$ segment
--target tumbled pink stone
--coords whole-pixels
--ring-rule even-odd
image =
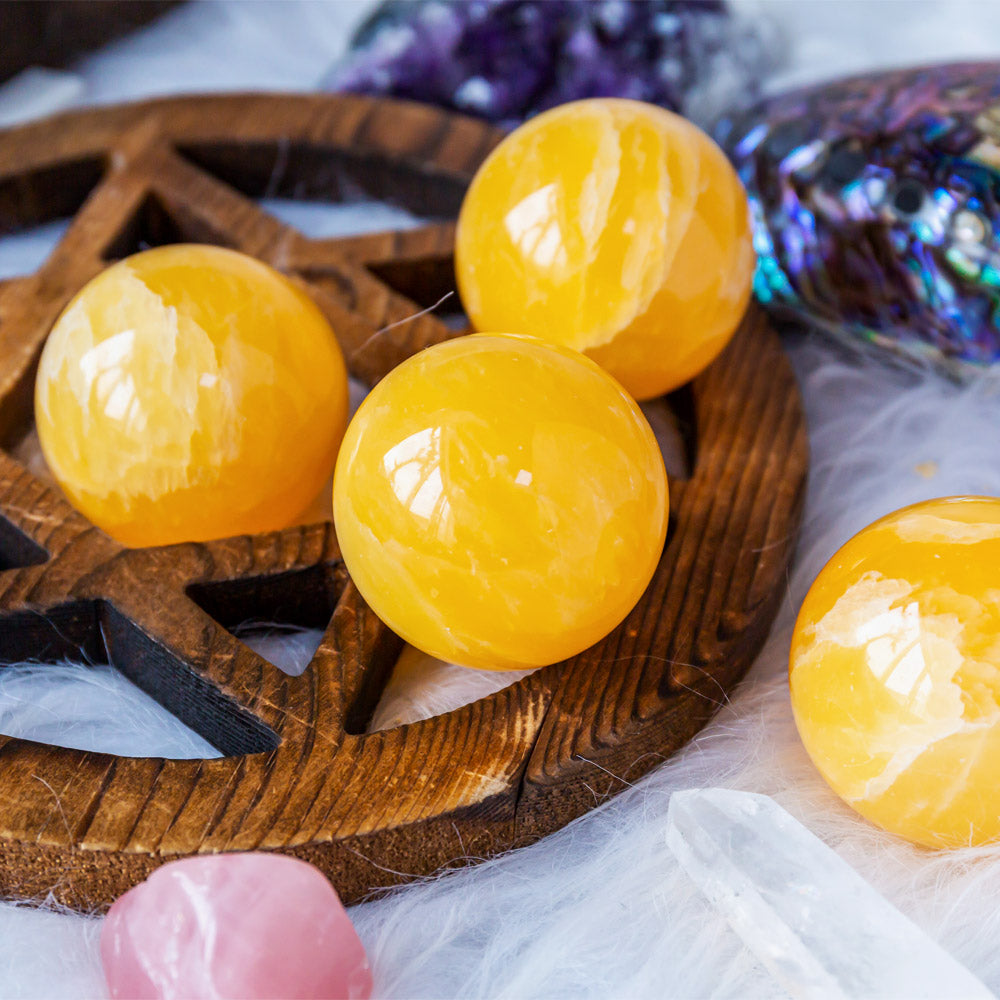
[[[371,996],[372,980],[364,949],[344,908],[328,880],[313,865],[291,858],[261,853],[234,853],[189,858],[166,864],[112,905],[101,934],[101,957],[112,998],[134,1000],[252,1000],[354,998],[365,1000]]]

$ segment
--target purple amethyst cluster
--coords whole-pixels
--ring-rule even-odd
[[[418,0],[413,2],[389,0],[359,29],[346,58],[322,84],[329,89],[409,98],[480,117],[510,128],[536,113],[570,100],[599,96],[627,97],[652,102],[703,121],[737,98],[753,97],[769,55],[766,43],[749,24],[735,20],[720,0]]]

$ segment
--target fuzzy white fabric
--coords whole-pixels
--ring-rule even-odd
[[[814,576],[840,543],[879,515],[919,499],[954,493],[1000,494],[1000,384],[992,378],[959,389],[934,375],[906,375],[863,356],[850,357],[815,335],[788,343],[808,408],[813,460],[803,535],[785,601],[766,649],[733,700],[692,745],[630,790],[545,841],[492,862],[407,888],[351,910],[374,966],[377,997],[738,997],[783,995],[681,871],[665,847],[664,826],[669,793],[683,787],[722,785],[771,794],[987,983],[1000,990],[1000,908],[1000,847],[936,854],[908,846],[861,821],[826,788],[804,754],[792,723],[786,687],[787,651],[795,611]],[[213,89],[304,89],[313,86],[368,2],[335,3],[218,3],[191,6],[80,65],[87,101],[117,100],[155,93]],[[760,4],[786,35],[791,61],[771,86],[828,78],[844,71],[956,57],[1000,56],[1000,5],[983,2],[874,3],[772,0]],[[108,668],[28,667],[5,669],[0,678],[0,731],[121,752],[190,756],[205,752],[204,744]],[[0,904],[0,997],[101,997],[106,995],[96,949],[99,920]],[[56,231],[0,242],[0,272],[30,270]],[[258,634],[250,640],[269,657],[298,670],[316,634],[302,633],[290,639]],[[440,711],[440,688],[383,707],[388,714]],[[477,695],[457,685],[482,683],[478,675],[460,675],[447,682],[451,703]]]

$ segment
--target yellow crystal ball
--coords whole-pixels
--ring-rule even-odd
[[[536,117],[507,137],[482,164],[462,205],[457,231],[456,267],[462,302],[475,328],[535,334],[586,353],[619,380],[636,399],[652,398],[689,380],[717,356],[733,334],[748,304],[754,263],[747,197],[733,168],[710,138],[685,119],[652,105],[621,99],[593,99],[563,105]]]
[[[343,555],[354,582],[375,612],[399,635],[427,654],[466,666],[497,670],[533,667],[562,660],[592,645],[621,622],[647,586],[661,555],[667,523],[667,481],[661,454],[648,422],[628,395],[596,365],[574,352],[530,338],[484,335],[457,339],[423,351],[396,368],[370,393],[347,430],[334,479],[334,518]]]
[[[330,326],[309,297],[273,269],[243,254],[209,246],[171,245],[143,252],[114,264],[87,284],[60,315],[43,349],[36,383],[35,416],[43,453],[52,472],[75,507],[99,527],[128,546],[146,546],[284,528],[306,509],[330,476],[347,420],[348,387],[344,362]]]
[[[849,541],[819,574],[802,607],[792,642],[790,684],[795,720],[808,753],[830,786],[857,811],[887,830],[929,847],[954,847],[983,844],[1000,835],[1000,499],[961,497],[930,501],[900,510],[874,523]]]

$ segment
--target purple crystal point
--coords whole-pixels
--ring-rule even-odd
[[[735,100],[752,97],[771,57],[765,40],[745,23],[735,21],[719,0],[469,0],[418,0],[414,3],[389,0],[359,30],[346,57],[322,83],[328,89],[408,98],[471,114],[511,128],[537,112],[571,100],[602,95],[646,100],[704,120]]]

